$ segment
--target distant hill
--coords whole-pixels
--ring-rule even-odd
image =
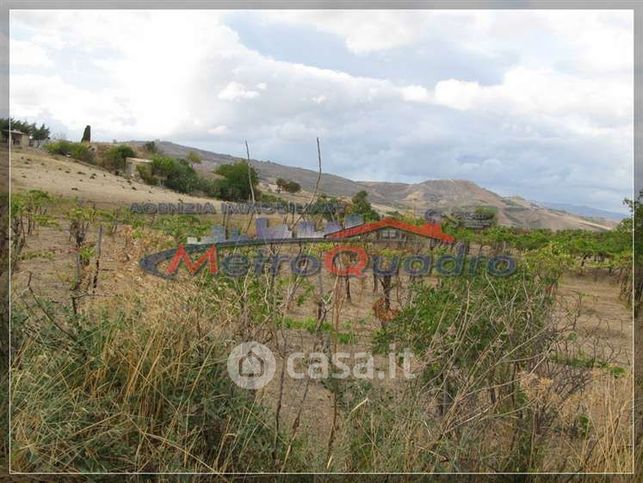
[[[610,211],[579,205],[561,203],[543,202],[537,201],[536,203],[541,206],[552,209],[564,211],[585,217],[600,218],[620,221],[628,216],[627,214],[618,212]]]
[[[375,208],[383,212],[396,210],[400,211],[411,210],[418,214],[429,208],[448,209],[477,207],[482,206],[497,208],[499,223],[503,225],[530,228],[607,230],[616,225],[615,218],[593,214],[585,216],[557,209],[551,209],[518,197],[503,197],[470,181],[462,180],[429,180],[414,184],[386,182],[355,181],[335,175],[323,173],[319,185],[319,191],[331,195],[341,197],[350,197],[361,190],[366,190]],[[251,163],[258,171],[260,180],[265,184],[272,185],[278,177],[292,180],[300,184],[303,190],[312,193],[319,174],[313,170],[287,166],[270,161],[263,161],[251,159]],[[156,141],[156,145],[166,154],[178,157],[186,157],[189,151],[196,151],[204,161],[196,167],[204,175],[210,174],[217,166],[234,162],[243,158],[227,155],[181,145],[166,141]],[[140,148],[146,142],[142,141],[130,141],[126,143]]]

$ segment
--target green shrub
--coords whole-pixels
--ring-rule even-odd
[[[301,186],[297,183],[293,181],[282,178],[277,178],[276,183],[277,187],[281,190],[291,193],[295,193],[301,190]]]
[[[134,151],[129,145],[120,145],[111,147],[104,153],[102,161],[103,167],[112,171],[117,170],[124,170],[126,166],[126,158],[136,156]]]
[[[215,198],[221,198],[221,184],[219,180],[215,180],[200,178],[199,189],[201,191],[206,195]]]
[[[466,374],[477,371],[481,367],[494,367],[494,381],[499,384],[509,383],[514,376],[512,370],[518,370],[529,366],[529,361],[536,360],[548,352],[555,334],[549,325],[553,299],[547,289],[548,282],[541,279],[525,266],[518,267],[516,273],[509,277],[499,277],[493,280],[469,274],[469,267],[465,266],[463,276],[451,278],[442,278],[437,288],[420,282],[413,287],[412,302],[404,307],[394,320],[383,328],[376,336],[376,347],[384,353],[391,343],[410,348],[415,354],[424,356],[432,362],[426,366],[423,375],[426,381],[444,381],[455,373]],[[486,380],[482,379],[476,382],[484,387]]]
[[[60,140],[54,142],[48,143],[45,147],[50,154],[57,154],[66,156],[70,156],[75,159],[92,163],[94,160],[94,154],[89,144],[77,143],[65,140]]]
[[[181,193],[191,193],[199,189],[202,184],[201,179],[187,161],[176,159],[168,156],[160,155],[154,155],[152,158],[152,175],[159,176],[165,178],[165,186]]]
[[[150,141],[145,143],[143,147],[147,152],[155,154],[159,154],[160,152],[159,148],[156,145],[154,141]]]
[[[349,209],[349,214],[357,214],[362,215],[365,222],[376,221],[380,219],[379,214],[373,209],[368,199],[368,193],[365,191],[360,191],[354,195],[351,201],[351,205]]]
[[[261,192],[259,197],[259,201],[269,203],[281,203],[285,204],[288,202],[282,198],[278,196],[267,193],[266,193]]]
[[[187,156],[186,159],[191,165],[198,164],[202,163],[202,159],[200,155],[194,151],[190,151]]]
[[[78,143],[74,143],[71,150],[70,154],[72,158],[90,163],[94,162],[94,154],[89,145],[85,144]]]
[[[136,168],[138,173],[141,178],[146,184],[154,186],[158,185],[158,179],[153,175],[151,166],[144,164],[140,164],[136,166]]]
[[[244,161],[233,164],[219,166],[215,173],[223,177],[213,180],[203,178],[196,172],[189,161],[155,153],[152,157],[151,167],[137,167],[138,171],[142,178],[149,184],[157,184],[160,179],[164,180],[163,185],[178,192],[188,194],[196,192],[201,192],[211,197],[232,201],[240,201],[250,199],[252,193],[249,180],[251,180],[256,199],[260,199],[261,194],[256,187],[258,180],[257,172]]]
[[[220,188],[220,197],[225,200],[230,201],[244,201],[251,198],[252,192],[257,200],[261,194],[257,188],[258,180],[258,175],[256,170],[245,161],[240,161],[232,164],[225,164],[218,167],[214,172],[224,178],[217,180]]]
[[[186,243],[188,235],[200,237],[207,235],[211,229],[211,225],[202,221],[199,217],[192,215],[171,215],[157,218],[152,228],[159,230],[168,235],[172,236],[174,240],[177,244]]]
[[[59,140],[57,141],[51,142],[45,145],[45,149],[51,154],[67,155],[71,153],[71,149],[74,143],[70,141],[64,140]]]

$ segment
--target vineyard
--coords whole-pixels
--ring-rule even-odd
[[[381,244],[369,237],[349,241],[379,260],[380,269],[357,278],[321,270],[310,277],[291,271],[266,270],[234,276],[201,270],[193,274],[180,265],[173,281],[143,273],[138,261],[149,254],[185,244],[188,236],[204,236],[216,222],[245,231],[252,225],[252,216],[135,214],[124,208],[106,209],[34,190],[12,195],[12,364],[11,464],[14,471],[65,472],[376,472],[393,470],[403,472],[626,472],[632,469],[632,311],[639,312],[642,286],[632,286],[633,251],[631,218],[607,232],[528,230],[493,227],[479,232],[447,223],[442,228],[457,239],[456,245],[411,237]],[[359,377],[293,380],[286,372],[289,353],[374,353],[375,370],[390,365],[390,348],[411,350],[413,379]],[[253,391],[237,387],[226,374],[227,353],[241,341],[255,340],[271,348],[277,362],[275,377],[264,389]],[[400,270],[395,258],[421,253],[438,256],[467,254],[460,276],[414,275]],[[338,244],[330,240],[320,244],[233,248],[225,252],[255,256],[260,252],[275,256],[320,255]],[[494,277],[468,266],[473,259],[498,255],[512,256],[517,269],[508,277]],[[342,268],[356,261],[345,253],[334,260]],[[642,220],[638,203],[630,202],[636,225]],[[404,222],[421,226],[423,221],[405,215]],[[299,215],[290,214],[279,220],[294,224]],[[311,215],[310,222],[321,223],[321,215]]]

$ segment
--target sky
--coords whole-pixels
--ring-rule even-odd
[[[466,179],[505,196],[518,195],[531,200],[575,204],[623,212],[622,198],[631,197],[633,162],[633,12],[625,10],[439,10],[411,11],[273,10],[269,11],[11,10],[10,15],[10,110],[13,118],[49,124],[54,134],[80,140],[85,125],[91,125],[93,141],[165,140],[227,154],[245,156],[244,140],[248,140],[252,158],[312,169],[317,169],[316,137],[320,137],[324,171],[359,180],[417,183],[429,179]]]

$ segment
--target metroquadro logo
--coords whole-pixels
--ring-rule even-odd
[[[493,276],[505,277],[514,273],[516,268],[515,259],[506,255],[466,257],[464,246],[457,250],[455,255],[447,254],[435,256],[431,253],[412,253],[389,256],[368,253],[361,243],[373,246],[382,244],[386,247],[401,247],[412,241],[425,241],[433,248],[439,245],[452,246],[457,242],[454,237],[442,231],[440,224],[430,222],[417,226],[390,217],[373,223],[364,223],[360,216],[346,216],[343,226],[336,222],[329,222],[319,231],[311,221],[299,222],[292,230],[286,225],[268,226],[268,219],[262,218],[256,219],[256,236],[251,238],[235,229],[227,229],[221,226],[213,227],[211,235],[200,239],[189,237],[188,244],[146,256],[140,262],[141,268],[148,273],[160,277],[172,279],[182,264],[193,275],[205,267],[212,275],[221,273],[227,276],[237,277],[268,272],[277,274],[286,267],[291,273],[305,277],[317,274],[323,267],[331,274],[340,276],[361,277],[370,269],[375,275],[382,276],[404,273],[414,277],[420,277],[435,273],[441,276],[453,276],[464,275],[465,265],[470,274],[476,274],[483,270]],[[269,255],[262,252],[252,256],[239,253],[221,254],[225,249],[282,245],[292,245],[299,246],[318,243],[333,244],[333,248],[326,250],[319,255],[308,253]]]

